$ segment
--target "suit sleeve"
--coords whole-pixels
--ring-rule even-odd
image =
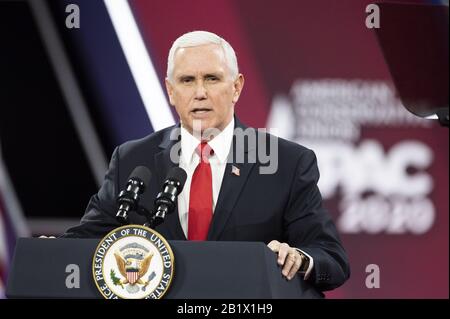
[[[348,259],[345,251],[341,244],[337,230],[329,214],[322,205],[322,198],[317,185],[319,178],[319,174],[316,157],[313,151],[307,149],[299,158],[292,183],[289,201],[284,217],[284,222],[287,233],[287,241],[290,245],[298,248],[305,252],[313,258],[314,262],[314,266],[308,280],[313,282],[319,290],[328,290],[333,289],[341,285],[349,278],[350,272]]]
[[[118,194],[119,148],[118,146],[114,151],[110,163],[109,168],[106,174],[102,185],[98,193],[91,197],[84,215],[81,220],[80,224],[67,230],[61,237],[66,238],[100,238],[104,236],[109,232],[115,228],[122,225],[116,220],[115,216],[117,209],[116,199]]]

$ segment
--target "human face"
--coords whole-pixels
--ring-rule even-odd
[[[176,51],[174,58],[174,66],[171,80],[166,79],[166,87],[171,105],[174,106],[181,120],[182,126],[194,136],[194,121],[197,121],[195,126],[196,130],[198,123],[201,123],[201,134],[207,129],[215,128],[222,131],[230,122],[234,114],[234,105],[238,101],[244,82],[243,74],[239,74],[235,79],[231,78],[230,71],[226,62],[224,54],[220,46],[213,44],[209,44],[193,47],[181,48]]]

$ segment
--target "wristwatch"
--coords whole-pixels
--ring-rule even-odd
[[[309,262],[310,262],[308,257],[300,251],[297,252],[299,253],[301,260],[301,265],[299,271],[304,272],[306,272],[308,270],[309,266]]]

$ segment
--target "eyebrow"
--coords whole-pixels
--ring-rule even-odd
[[[177,77],[178,80],[193,79],[195,78],[195,76],[187,75],[181,75]]]
[[[209,74],[205,74],[204,77],[205,78],[211,77],[222,78],[223,76],[223,74],[221,73],[207,73]]]
[[[223,78],[224,75],[220,72],[216,73],[212,72],[214,73],[208,73],[204,75],[203,74],[203,78],[215,77],[220,79]],[[186,80],[190,80],[195,79],[195,76],[193,75],[181,75],[176,78],[180,81]]]

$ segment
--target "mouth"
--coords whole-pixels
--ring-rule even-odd
[[[200,115],[205,114],[211,111],[211,109],[207,108],[194,108],[191,112],[195,115]]]

